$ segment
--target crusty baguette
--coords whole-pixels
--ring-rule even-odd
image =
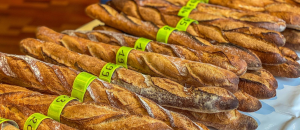
[[[300,31],[295,30],[291,29],[287,29],[281,33],[285,36],[286,40],[286,42],[285,47],[289,48],[293,50],[300,50]]]
[[[124,68],[120,68],[115,71],[111,82],[127,89],[138,94],[150,99],[163,106],[175,107],[175,108],[206,113],[213,113],[226,111],[234,109],[238,107],[238,100],[229,92],[225,89],[218,87],[204,87],[199,89],[191,88],[187,88],[173,81],[164,78],[152,77],[148,75],[144,75],[140,73]],[[49,42],[44,42],[29,38],[21,41],[20,45],[21,51],[31,56],[39,59],[46,62],[55,64],[59,64],[75,69],[79,71],[84,71],[99,76],[102,69],[105,66],[106,62],[91,56],[85,55],[81,55],[75,52],[73,52],[57,44]],[[209,105],[207,104],[209,101]],[[207,107],[212,106],[214,107]]]
[[[3,100],[3,94],[11,92],[9,89],[14,88],[20,88],[21,90],[24,88],[16,87],[9,85],[0,84],[2,92],[0,93],[1,97],[0,102],[1,102],[0,107],[0,117],[1,117],[15,121],[18,125],[21,130],[23,130],[23,128],[28,117],[35,113],[35,112],[22,105],[8,104],[4,103]],[[63,124],[56,121],[48,118],[43,120],[37,129],[38,130],[76,130],[76,129]],[[5,129],[5,128],[1,130],[14,130],[12,129]],[[12,127],[16,128],[13,126],[12,126]],[[2,88],[5,87],[4,89]]]
[[[239,88],[242,92],[245,92],[252,96],[253,96],[259,99],[268,99],[276,96],[276,90],[278,86],[277,80],[275,79],[271,73],[266,70],[262,69],[261,70],[255,71],[249,71],[240,77]]]
[[[201,62],[208,63],[218,66],[222,68],[230,70],[234,72],[238,75],[240,75],[242,71],[243,62],[236,62],[231,58],[227,58],[224,54],[220,53],[220,55],[209,56],[203,57],[203,56],[211,54],[196,50],[190,49],[182,46],[167,44],[155,41],[150,41],[145,50],[145,51],[158,53],[175,57],[183,58],[189,60]],[[138,37],[130,36],[132,35],[122,34],[122,35],[111,32],[109,33],[105,31],[98,31],[86,32],[86,35],[82,32],[66,30],[62,33],[67,33],[68,35],[81,37],[86,38],[93,41],[107,43],[115,45],[133,47]],[[249,50],[232,45],[227,44],[223,44],[219,46],[222,50],[226,50],[232,54],[236,55],[247,63],[247,70],[259,70],[262,64],[259,58],[253,53]],[[224,60],[221,60],[220,56],[223,56]],[[121,38],[123,40],[117,40]],[[213,57],[215,59],[209,59]]]
[[[151,41],[146,47],[145,51],[148,52],[152,52],[166,55],[176,57],[183,58],[188,60],[200,62],[205,63],[209,63],[234,72],[235,74],[239,76],[243,74],[247,68],[247,64],[244,62],[237,62],[231,61],[226,57],[222,60],[218,58],[212,57],[209,59],[202,58],[203,54],[201,51],[198,51],[194,50],[181,46],[174,45],[161,43],[162,42]],[[84,38],[93,41],[97,42],[101,42],[114,45],[123,46],[127,46],[133,48],[134,48],[135,43],[138,39],[138,37],[136,37],[124,34],[111,32],[107,31],[79,31],[67,30],[62,32],[63,33],[68,35],[73,36]],[[254,56],[256,56],[248,54],[250,58]],[[254,68],[260,68],[258,67],[254,66],[256,67]]]
[[[222,87],[234,93],[238,88],[238,77],[233,72],[208,64],[196,62],[174,57],[153,53],[148,52],[144,52],[136,50],[132,50],[128,56],[128,63],[127,61],[128,68],[136,71],[156,77],[162,77],[170,79],[184,85],[188,87],[198,87],[211,86]],[[37,38],[42,40],[54,42],[58,44],[61,44],[70,50],[80,53],[85,54],[91,55],[107,62],[115,63],[116,56],[117,52],[120,47],[106,44],[99,42],[94,42],[86,39],[70,36],[64,34],[58,33],[48,28],[44,27],[40,27],[37,32]]]
[[[191,12],[190,18],[197,20],[201,19],[205,20],[201,17],[208,14],[212,17],[208,17],[204,16],[205,19],[206,17],[206,20],[211,20],[223,18],[228,18],[244,22],[259,27],[265,28],[269,30],[274,30],[279,32],[283,31],[286,27],[285,21],[269,14],[256,12],[246,11],[237,10],[220,6],[216,5],[200,3],[197,7],[197,10]],[[177,12],[181,7],[186,5],[189,0],[146,0],[148,1],[143,1],[138,4],[148,4],[154,2],[160,2],[164,4],[164,5],[168,5],[172,4],[174,5],[174,13],[178,13]],[[223,4],[225,3],[227,2],[223,2]]]
[[[115,10],[108,6],[95,4],[89,6],[86,10],[87,14],[93,18],[99,19],[103,22],[108,25],[116,28],[130,34],[141,37],[145,37],[150,39],[155,40],[157,32],[159,28],[151,22],[146,22],[136,18],[120,14]],[[280,64],[286,61],[276,46],[277,45],[269,44],[265,49],[257,50],[251,50],[257,54],[263,63],[274,64]],[[203,50],[204,46],[199,44],[200,37],[194,37],[192,41],[188,41],[192,39],[186,38],[191,34],[178,31],[173,31],[169,38],[168,43],[173,44],[179,44],[195,50]],[[245,44],[245,41],[250,39],[248,35],[242,35],[244,36],[237,35],[241,33],[231,32],[226,37],[235,37],[239,36],[239,38],[235,38],[235,41],[229,41],[235,43],[240,43],[252,49],[254,45],[249,44]],[[210,49],[216,50],[216,48],[220,49],[224,53],[231,53],[223,50],[218,46],[209,46]],[[262,42],[257,39],[254,39],[254,42]],[[183,37],[184,34],[189,34]],[[206,45],[205,50],[208,49]],[[175,36],[179,34],[181,36]],[[197,42],[196,38],[199,40]]]
[[[275,78],[269,73],[266,75],[262,76],[260,73],[260,69],[259,71],[258,69],[259,73],[255,74],[253,73],[245,74],[240,77],[239,89],[247,89],[243,92],[249,92],[249,94],[255,97],[260,98],[265,98],[263,99],[274,97],[276,93],[275,89],[269,89],[271,88],[275,88],[277,84],[273,84],[266,81],[270,78],[268,77],[273,77],[271,82],[277,82]],[[115,45],[134,47],[135,42],[138,38],[137,37],[129,36],[125,34],[116,33],[104,31],[96,31],[88,32],[90,31],[85,32],[81,31],[75,31],[67,30],[62,33],[66,33],[71,36],[76,36],[84,38],[87,38],[93,41],[100,42],[102,42]],[[197,52],[195,50],[191,51],[187,50],[185,51],[177,46],[166,44],[165,44],[158,42],[152,41],[147,45],[146,50],[146,51],[150,51],[176,57],[176,56],[190,60],[195,60],[196,62],[197,55],[195,56],[189,55]],[[187,52],[192,52],[190,53],[185,53]],[[256,91],[259,90],[261,91]]]
[[[236,9],[246,10],[253,11],[264,12],[274,16],[282,19],[285,21],[288,28],[292,28],[295,29],[300,30],[300,7],[296,7],[298,6],[292,4],[284,3],[284,1],[261,0],[249,0],[246,2],[242,0],[210,0],[210,3],[228,7]]]
[[[242,114],[238,111],[237,110],[233,110],[228,112],[216,113],[212,114],[206,113],[202,113],[192,112],[181,110],[171,108],[167,108],[169,109],[177,112],[187,116],[188,117],[192,120],[196,122],[202,123],[208,126],[213,127],[220,130],[255,130],[258,126],[257,122],[252,117]]]
[[[142,129],[149,130],[153,129],[166,130],[164,129],[171,130],[173,129],[163,122],[146,116],[142,116],[132,115],[120,109],[109,106],[99,104],[91,103],[82,103],[76,100],[72,100],[65,106],[61,113],[60,118],[60,122],[67,125],[81,130],[86,129],[92,130],[107,129],[122,129],[126,130],[137,129]],[[4,91],[0,94],[1,99],[0,100],[1,104],[10,104],[19,105],[22,107],[26,107],[34,112],[43,114],[47,116],[49,105],[59,96],[53,95],[45,95],[25,89],[20,87],[14,86],[0,85],[0,89]],[[51,129],[56,129],[56,127],[52,127]],[[8,114],[5,111],[4,115]],[[27,118],[27,112],[25,112]],[[55,124],[52,125],[55,126]]]
[[[296,78],[300,77],[300,64],[297,62],[299,59],[298,55],[293,51],[285,47],[280,47],[280,49],[282,53],[285,57],[287,60],[287,62],[283,64],[277,65],[273,65],[263,64],[263,68],[267,70],[275,76],[279,77]]]
[[[259,49],[260,48],[264,48],[264,44],[274,44],[280,46],[284,46],[285,42],[283,35],[276,31],[273,31],[261,28],[235,20],[227,18],[216,19],[214,20],[208,20],[204,18],[209,18],[214,15],[201,15],[201,18],[206,20],[199,21],[198,20],[199,24],[192,23],[192,25],[187,28],[187,32],[191,34],[208,40],[213,42],[224,43],[228,43],[233,40],[228,37],[228,32],[237,32],[241,35],[246,35],[251,38],[247,44],[255,44],[252,39],[259,39],[261,42],[257,45]],[[148,4],[140,0],[112,0],[111,2],[116,9],[123,12],[129,16],[135,17],[141,19],[145,21],[149,21],[157,25],[167,25],[175,27],[182,17],[179,17],[172,7],[175,7],[172,4],[168,5],[164,4],[163,0],[157,2],[153,0]],[[130,6],[125,5],[130,3]],[[240,45],[242,43],[235,43]],[[134,2],[132,1],[136,1],[136,5]]]
[[[42,62],[34,59],[30,57],[23,56],[11,55],[0,53],[0,59],[1,64],[0,69],[0,81],[5,83],[17,85],[39,91],[44,93],[48,93],[58,95],[71,95],[72,87],[74,80],[79,72],[72,69]],[[164,109],[152,101],[148,99],[131,92],[124,88],[96,79],[90,84],[84,97],[84,102],[93,101],[97,103],[106,104],[118,108],[122,109],[132,114],[147,116],[150,116],[156,119],[162,120],[170,126],[175,129],[201,129],[187,118],[177,113],[172,112]]]

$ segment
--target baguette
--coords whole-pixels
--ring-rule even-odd
[[[189,88],[188,89],[181,85],[168,79],[153,77],[146,75],[130,70],[124,68],[120,68],[115,71],[111,82],[127,89],[133,92],[150,99],[163,106],[175,107],[175,108],[206,113],[213,113],[226,111],[234,109],[238,107],[238,102],[234,95],[222,88],[216,87],[204,87],[200,89]],[[21,41],[20,45],[21,51],[27,54],[40,60],[45,61],[49,63],[59,64],[75,69],[79,71],[83,71],[88,72],[97,76],[99,75],[106,62],[96,58],[85,55],[81,55],[75,52],[73,52],[57,44],[48,42],[43,42],[33,39],[29,38]]]
[[[0,80],[1,82],[20,86],[39,91],[40,92],[57,95],[71,95],[72,88],[74,80],[79,72],[75,71],[75,70],[42,62],[29,57],[23,56],[10,55],[6,54],[0,53],[0,59],[1,64],[0,69]],[[152,101],[148,99],[138,95],[116,85],[110,84],[102,81],[96,78],[89,86],[83,100],[84,102],[88,102],[92,101],[98,103],[111,106],[122,109],[131,114],[147,116],[163,121],[170,126],[175,129],[202,129],[190,120],[184,116],[164,109]],[[201,128],[205,129],[204,127]]]
[[[34,111],[31,110],[26,107],[19,105],[9,104],[11,103],[7,104],[4,105],[2,97],[3,94],[7,93],[7,88],[9,88],[12,86],[8,85],[1,84],[1,90],[3,90],[5,91],[0,93],[1,97],[0,112],[0,116],[14,121],[18,124],[21,130],[22,130],[24,126],[27,119],[33,114],[34,114]],[[38,127],[37,130],[76,130],[76,129],[60,123],[52,119],[47,118],[49,119],[44,119]],[[15,130],[13,129],[5,129],[5,128],[1,130]],[[7,87],[4,89],[2,89],[2,87]],[[18,130],[20,130],[12,126],[14,128]],[[5,96],[9,96],[11,95],[7,95]],[[17,87],[12,87],[15,88]]]
[[[235,62],[229,58],[222,60],[213,57],[219,56],[217,55],[213,56],[209,56],[202,58],[203,55],[210,55],[210,54],[197,50],[190,49],[182,46],[167,44],[155,41],[150,41],[145,50],[145,51],[158,53],[175,57],[183,58],[189,60],[208,63],[218,66],[222,68],[230,70],[238,75],[240,75],[242,69],[238,63],[242,64],[242,62]],[[92,31],[90,32],[76,31],[67,30],[62,32],[72,36],[76,36],[98,42],[102,42],[111,44],[115,45],[133,47],[135,43],[138,38],[130,35],[124,34],[118,34],[113,32],[99,31]],[[232,45],[227,44],[223,44],[219,46],[222,50],[226,50],[239,57],[247,63],[247,70],[258,70],[261,68],[262,64],[259,58],[253,53],[249,50]],[[212,57],[213,59],[207,59],[207,57]],[[121,38],[123,40],[117,40]],[[227,62],[231,62],[228,65]],[[241,68],[240,71],[239,70],[238,68]]]
[[[282,46],[285,44],[285,40],[282,34],[276,31],[273,31],[261,28],[235,20],[226,18],[217,19],[213,20],[209,20],[205,19],[213,16],[214,15],[201,15],[201,21],[199,21],[199,24],[192,23],[192,25],[187,28],[187,32],[191,34],[208,40],[213,42],[224,43],[229,43],[229,41],[233,41],[227,35],[228,32],[237,32],[243,35],[247,35],[253,39],[259,39],[261,42],[257,46],[264,49],[264,44],[272,44]],[[157,2],[153,0],[147,4],[147,2],[143,3],[142,0],[111,0],[112,6],[123,12],[129,16],[135,17],[141,19],[145,21],[149,21],[158,25],[167,25],[175,27],[182,17],[180,17],[176,14],[179,12],[174,12],[177,7],[171,4],[167,6],[161,1]],[[255,44],[250,39],[247,44]],[[136,1],[137,4],[133,4],[135,3],[129,1]],[[125,5],[130,3],[130,7]],[[236,44],[241,44],[240,42]],[[171,8],[174,7],[175,9]],[[131,7],[134,6],[134,8]]]
[[[239,88],[240,89],[245,89],[244,93],[245,92],[250,92],[249,94],[254,97],[261,98],[265,99],[274,97],[276,95],[276,91],[269,88],[275,88],[277,84],[272,84],[266,81],[270,78],[268,77],[273,77],[271,80],[273,82],[277,82],[276,80],[269,72],[265,72],[269,74],[262,76],[259,72],[258,74],[250,73],[248,74],[246,73],[240,77]],[[62,33],[66,33],[71,36],[76,36],[84,38],[88,38],[90,40],[98,42],[102,42],[110,44],[123,46],[124,45],[131,47],[134,47],[135,42],[138,38],[124,34],[102,31],[94,31],[90,32],[76,31],[67,30]],[[165,44],[158,42],[152,41],[147,45],[146,50],[147,51],[151,51],[157,53],[159,53],[171,56],[177,56],[190,60],[194,60],[193,56],[189,56],[188,54],[192,54],[196,52],[195,50],[189,52],[192,52],[190,53],[184,53],[190,50],[184,51],[182,51],[182,49],[177,46],[166,44]],[[166,51],[166,50],[170,50],[171,51]],[[261,91],[256,91],[256,90],[260,90]]]
[[[236,9],[247,10],[251,11],[264,12],[284,20],[286,22],[286,26],[289,28],[300,30],[300,7],[298,7],[295,5],[290,4],[286,3],[282,3],[279,1],[262,0],[258,1],[251,0],[246,2],[242,0],[229,0],[225,1],[221,0],[211,0],[210,3],[228,7]]]
[[[300,31],[295,30],[291,29],[287,29],[281,33],[285,36],[286,40],[286,42],[285,47],[289,48],[293,50],[300,50]]]
[[[220,6],[216,5],[210,4],[199,3],[196,8],[197,10],[191,12],[190,18],[201,21],[200,19],[204,20],[205,19],[201,18],[203,15],[206,20],[213,20],[223,18],[228,18],[236,20],[250,24],[258,27],[265,28],[269,30],[279,31],[279,32],[283,31],[286,27],[286,25],[285,21],[277,17],[273,16],[269,14],[257,12],[245,11],[237,10]],[[189,0],[180,0],[182,1],[174,0],[169,0],[165,1],[165,0],[161,1],[157,0],[146,0],[148,1],[143,1],[138,4],[142,5],[147,4],[156,5],[150,3],[155,2],[160,2],[166,6],[172,5],[174,9],[174,13],[176,13],[179,11],[181,7],[186,5]],[[204,15],[209,15],[212,17],[207,17]],[[223,4],[226,3],[225,1]]]
[[[179,58],[162,55],[154,53],[138,51],[139,50],[132,50],[128,56],[128,68],[136,71],[156,77],[162,77],[170,79],[184,85],[188,87],[197,87],[212,86],[221,87],[226,89],[234,93],[238,88],[238,77],[232,72],[209,64],[201,63],[187,60]],[[58,43],[56,44],[61,44],[70,50],[80,53],[85,54],[91,55],[107,62],[115,63],[115,60],[117,52],[120,47],[92,41],[81,38],[65,35],[54,31],[45,27],[40,27],[37,32],[37,38],[43,40]],[[160,61],[159,63],[155,61]]]
[[[142,129],[149,130],[153,129],[166,130],[173,130],[168,125],[161,121],[145,116],[130,115],[130,114],[122,110],[108,106],[92,103],[81,103],[75,100],[72,100],[64,107],[61,113],[60,118],[60,122],[80,130],[87,129],[93,130],[106,129],[122,129],[126,130],[135,129]],[[52,95],[44,95],[36,92],[30,91],[20,87],[14,86],[1,85],[0,88],[4,91],[0,94],[1,98],[0,100],[1,104],[12,104],[19,105],[22,107],[26,107],[31,110],[35,112],[47,115],[49,106],[58,96]],[[54,129],[57,127],[53,127],[50,129]]]
[[[299,58],[297,54],[293,51],[289,49],[284,47],[280,47],[280,49],[284,55],[287,60],[287,62],[283,64],[277,65],[273,65],[263,64],[263,68],[267,70],[275,76],[279,77],[296,78],[300,77],[300,64],[296,61],[300,59]]]
[[[254,71],[249,71],[240,77],[239,88],[242,92],[246,92],[246,93],[259,99],[268,99],[276,96],[276,89],[278,88],[278,84],[276,79],[275,79],[271,73],[264,69],[260,69],[262,70]]]
[[[87,14],[93,18],[96,18],[108,25],[119,29],[127,33],[132,34],[136,36],[145,37],[150,39],[155,40],[156,34],[159,28],[156,26],[151,24],[151,22],[145,22],[140,20],[133,17],[122,15],[117,12],[110,7],[103,5],[99,5],[96,4],[88,6],[86,10]],[[253,50],[263,63],[274,64],[280,64],[286,61],[276,46],[277,45],[270,44],[264,49],[257,50]],[[187,37],[177,36],[175,35],[179,35],[190,34],[185,32],[177,31],[173,31],[169,38],[168,43],[173,44],[179,44],[195,50],[203,50],[203,45],[201,46],[197,43],[196,38],[199,40],[199,37],[194,37],[194,40],[190,41],[187,44],[188,39],[184,39]],[[229,42],[240,43],[252,49],[254,48],[254,45],[249,44],[245,44],[245,41],[249,40],[249,35],[244,35],[239,38],[235,38],[234,42],[233,40]],[[217,48],[226,54],[226,51],[221,49],[223,47],[215,46],[208,46],[215,51]],[[237,37],[237,35],[241,33],[232,32],[227,35],[227,37]],[[262,42],[257,39],[254,39],[255,42]],[[207,51],[207,49],[209,48],[205,47]]]
[[[161,43],[162,42],[151,41],[146,47],[145,51],[148,52],[152,52],[166,55],[170,56],[177,57],[189,60],[194,61],[205,63],[209,63],[231,71],[235,73],[235,74],[239,76],[245,73],[247,66],[245,62],[239,62],[229,61],[229,59],[225,59],[221,60],[217,58],[212,57],[211,59],[204,59],[206,58],[201,59],[203,55],[204,54],[200,51],[193,50],[182,46],[173,45]],[[73,36],[79,37],[91,40],[91,41],[107,43],[109,44],[121,46],[127,46],[133,48],[134,48],[135,43],[138,39],[138,37],[136,37],[124,34],[105,31],[77,31],[68,30],[61,32],[68,35]],[[249,57],[253,56],[254,55],[249,55]],[[253,63],[256,61],[252,62]],[[242,64],[237,64],[240,63]]]
[[[257,122],[252,117],[242,114],[238,111],[237,110],[233,110],[228,112],[216,113],[212,114],[206,113],[200,113],[187,111],[171,108],[167,108],[169,109],[177,112],[187,116],[188,117],[192,120],[196,122],[202,123],[208,126],[213,127],[220,130],[255,130],[258,126]]]

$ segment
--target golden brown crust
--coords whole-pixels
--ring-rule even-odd
[[[217,87],[208,88],[206,89],[211,90],[222,94],[208,93],[207,91],[203,91],[206,87],[199,89],[187,88],[173,81],[164,78],[152,77],[130,70],[124,68],[116,69],[111,82],[143,96],[152,100],[163,106],[173,107],[192,111],[213,113],[217,112],[226,111],[237,108],[238,102],[234,95],[224,89]],[[33,39],[28,38],[21,41],[20,46],[23,51],[28,55],[39,58],[39,59],[50,63],[59,64],[81,71],[89,72],[97,76],[99,75],[106,62],[96,58],[85,55],[81,55],[68,49],[54,43],[48,42],[43,42]],[[223,102],[221,106],[220,102]],[[225,106],[231,106],[231,108]],[[206,103],[209,102],[209,105]],[[207,107],[212,106],[214,107]]]
[[[256,71],[249,71],[242,76],[240,78],[239,86],[239,90],[259,99],[268,99],[276,96],[276,89],[278,86],[276,79],[274,78],[272,74],[267,71],[263,69]]]
[[[296,78],[300,77],[300,64],[296,61],[300,59],[299,58],[297,54],[293,51],[285,47],[280,47],[281,52],[282,52],[287,60],[287,62],[279,65],[273,65],[263,64],[263,68],[267,70],[275,76],[282,77],[292,78]]]
[[[158,54],[154,53],[132,50],[128,57],[128,65],[129,69],[130,69],[157,77],[164,77],[185,85],[197,87],[210,86],[222,87],[232,92],[237,91],[238,77],[232,72],[224,69],[208,64],[196,62],[168,56]],[[56,43],[61,43],[70,50],[85,54],[89,54],[105,61],[115,63],[115,59],[117,51],[120,47],[118,46],[114,46],[98,42],[95,42],[81,38],[65,35],[60,39],[55,39]],[[51,30],[45,27],[40,27],[37,33],[37,36],[39,39],[46,40],[49,38],[58,38],[56,37],[51,37],[54,35],[60,35],[62,34],[53,31],[47,34],[42,31],[47,30]],[[158,61],[160,61],[158,65]]]
[[[237,100],[241,101],[239,103],[239,107],[237,109],[241,111],[248,112],[254,112],[260,109],[262,106],[261,102],[256,98],[250,95],[245,92],[241,91],[238,91],[233,94],[239,99]],[[249,105],[250,104],[252,105]]]
[[[285,36],[286,40],[285,48],[286,47],[287,47],[293,50],[300,50],[300,31],[295,30],[291,29],[287,29],[281,33]]]
[[[5,85],[1,84],[0,87],[2,91],[1,90],[1,95],[0,93],[2,100],[1,98],[0,111],[0,116],[14,121],[19,125],[20,129],[23,129],[23,127],[28,117],[35,113],[36,112],[29,109],[22,105],[8,104],[4,103],[2,94],[4,94],[6,90],[3,89],[2,86],[9,88],[12,86],[8,85]],[[63,124],[51,119],[46,119],[42,121],[37,130],[76,130],[76,129]],[[15,130],[13,129],[5,129],[5,128],[2,130]],[[12,88],[17,88],[15,87],[14,87]],[[15,128],[14,125],[13,127]]]
[[[243,74],[247,68],[247,66],[245,62],[241,61],[236,62],[234,61],[239,60],[241,59],[232,60],[228,60],[234,58],[228,58],[222,53],[212,55],[209,53],[207,53],[200,51],[193,50],[186,47],[168,44],[166,44],[159,42],[155,41],[151,41],[146,47],[145,51],[148,52],[152,52],[166,55],[176,57],[183,58],[188,60],[200,62],[205,63],[209,63],[220,67],[229,70],[233,72],[239,76]],[[71,36],[75,36],[91,40],[92,41],[101,42],[113,45],[123,46],[134,47],[135,43],[138,39],[138,37],[131,36],[129,35],[111,32],[105,31],[78,31],[67,30],[65,31],[61,32]],[[255,64],[255,61],[253,61],[250,68],[259,68],[259,62],[256,66],[252,65]],[[256,59],[255,55],[252,55],[248,54],[247,56],[251,59]]]
[[[103,25],[100,25],[92,29],[95,30],[100,30],[114,32],[118,33],[122,33],[122,32],[114,28]]]
[[[171,130],[169,126],[161,121],[145,116],[140,116],[132,115],[122,110],[114,108],[110,106],[100,105],[92,103],[82,103],[78,101],[73,100],[66,105],[62,111],[60,118],[61,122],[77,129],[89,129],[93,130],[104,129],[149,129],[158,129],[162,130],[166,129]],[[19,90],[20,87],[4,85],[0,85],[0,89],[2,90],[1,95],[0,93],[1,98],[0,100],[2,104],[10,104],[19,105],[24,108],[26,107],[35,112],[47,115],[48,109],[50,105],[58,96],[40,94],[36,92],[30,91],[28,90],[24,92],[24,89]],[[56,129],[55,125],[51,126],[47,129]],[[47,119],[42,122],[49,120],[51,119]],[[49,123],[45,122],[47,125]],[[42,123],[41,127],[44,125]]]
[[[18,128],[8,123],[4,123],[0,124],[0,130],[20,130]]]
[[[192,112],[181,110],[171,108],[167,108],[173,111],[175,111],[184,115],[188,117],[194,121],[197,122],[204,124],[207,126],[213,127],[220,130],[255,130],[258,126],[257,122],[252,117],[242,114],[238,111],[237,110],[233,110],[228,112],[216,113],[200,113]]]
[[[72,87],[74,80],[79,72],[69,68],[54,65],[42,62],[29,57],[23,56],[9,55],[1,53],[0,81],[6,83],[17,85],[39,91],[52,94],[59,95],[71,95]],[[165,110],[160,106],[148,99],[138,95],[116,85],[110,84],[100,80],[96,79],[90,85],[85,94],[84,98],[84,102],[95,101],[93,102],[109,105],[118,108],[122,109],[132,114],[147,116],[151,116],[152,117],[163,121],[175,129],[179,128],[186,129],[191,129],[189,128],[197,129],[198,127],[191,121],[185,117],[179,114],[169,111]]]

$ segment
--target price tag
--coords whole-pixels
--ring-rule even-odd
[[[184,17],[188,17],[190,14],[193,9],[194,11],[194,8],[183,6],[178,13],[178,16]]]
[[[189,0],[186,6],[186,7],[190,7],[194,9],[196,8],[199,3],[207,3],[210,1],[208,0]]]
[[[19,127],[18,125],[15,121],[3,118],[0,117],[0,124],[7,122],[8,123],[16,127],[16,128],[20,128]]]
[[[128,47],[124,46],[122,46],[118,51],[116,57],[116,64],[120,65],[126,68],[128,68],[127,66],[127,62],[128,56],[130,52],[133,48]]]
[[[47,115],[57,121],[60,122],[60,117],[61,113],[64,108],[69,102],[73,100],[77,100],[76,98],[70,97],[66,95],[60,95],[62,96],[58,96],[50,105],[48,109],[48,111]]]
[[[51,118],[42,114],[39,113],[35,113],[31,115],[26,121],[24,125],[24,126],[23,130],[37,130],[38,127],[43,120],[48,118],[51,119]]]
[[[198,21],[188,18],[182,18],[178,23],[176,27],[178,30],[182,31],[186,31],[189,25],[194,22],[194,23],[199,24]]]
[[[178,29],[169,26],[165,26],[161,28],[160,28],[157,34],[156,39],[157,41],[161,42],[168,43],[168,39],[171,33],[175,30],[176,30]]]
[[[139,38],[135,43],[134,49],[135,48],[137,50],[145,51],[145,49],[149,42],[153,41],[152,40],[144,38]]]
[[[74,81],[73,86],[72,93],[71,91],[71,96],[76,98],[79,99],[80,102],[83,102],[83,100],[86,90],[92,81],[97,78],[97,77],[93,75],[86,72],[80,72],[82,73],[78,74]]]
[[[122,66],[111,63],[107,63],[102,69],[99,76],[100,79],[110,83],[111,81],[112,76],[115,70],[118,68],[122,67]]]

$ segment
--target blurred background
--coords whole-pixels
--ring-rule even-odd
[[[0,0],[0,52],[3,52],[13,54],[21,54],[19,48],[19,44],[20,40],[30,37],[34,38],[36,28],[40,26],[46,26],[58,31],[69,29],[75,29],[93,20],[85,14],[85,9],[89,4],[98,3],[100,0]],[[103,3],[108,0],[102,0]]]

